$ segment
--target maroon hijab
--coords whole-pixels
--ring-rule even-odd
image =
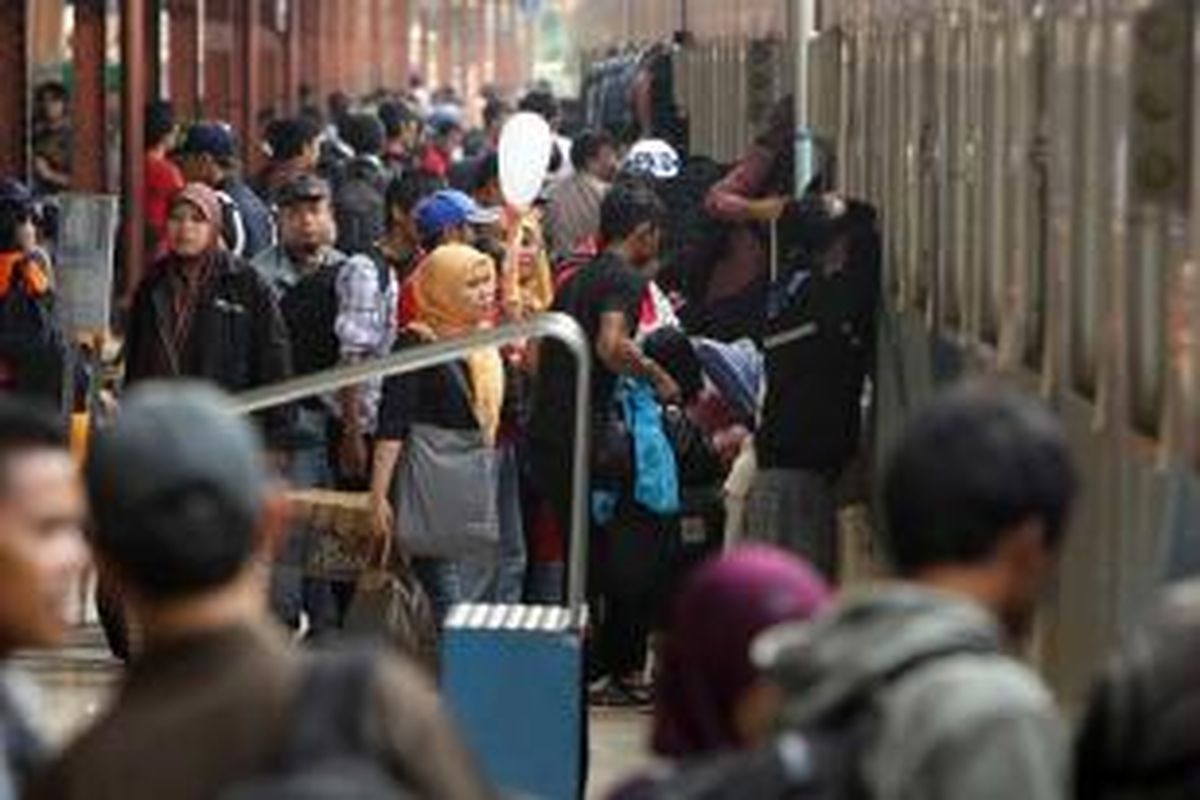
[[[808,619],[822,609],[830,598],[830,590],[814,569],[793,555],[773,547],[758,545],[743,547],[706,563],[688,580],[675,603],[663,653],[662,667],[658,682],[652,747],[657,754],[674,758],[689,757],[741,746],[732,719],[736,702],[758,677],[750,659],[750,646],[760,632],[779,623]]]

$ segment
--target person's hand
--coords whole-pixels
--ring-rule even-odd
[[[382,541],[394,535],[395,516],[392,505],[386,497],[379,497],[373,494],[371,500],[372,533],[377,539]]]
[[[682,399],[682,394],[681,389],[676,381],[668,374],[664,372],[654,380],[654,389],[660,401],[667,405],[677,405],[681,403]]]
[[[341,436],[338,447],[338,460],[340,469],[343,475],[355,479],[363,478],[367,475],[369,454],[365,437],[353,432],[347,432]]]
[[[775,222],[781,218],[790,200],[783,196],[777,196],[751,201],[749,209],[750,215],[754,220],[761,222]]]

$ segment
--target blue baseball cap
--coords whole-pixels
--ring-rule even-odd
[[[418,203],[413,212],[413,217],[422,241],[435,238],[448,228],[468,224],[488,225],[497,222],[500,216],[498,210],[484,210],[468,195],[461,191],[448,189],[438,191]]]
[[[236,157],[237,146],[235,134],[227,124],[215,122],[201,122],[193,125],[187,129],[176,153],[182,155],[197,155],[206,154],[221,159],[232,159]]]

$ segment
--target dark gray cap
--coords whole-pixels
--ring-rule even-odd
[[[204,383],[180,382],[152,382],[137,387],[125,397],[116,425],[95,435],[87,467],[87,479],[97,521],[102,527],[127,525],[165,497],[184,491],[199,491],[230,511],[254,520],[260,512],[268,481],[261,439],[249,421],[231,411],[227,396]]]
[[[290,180],[281,187],[277,196],[277,204],[281,207],[285,207],[299,203],[329,199],[331,198],[331,190],[329,184],[323,179],[318,176],[308,173],[304,173]]]

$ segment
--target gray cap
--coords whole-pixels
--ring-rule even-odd
[[[231,411],[226,396],[208,385],[189,382],[150,382],[135,389],[126,397],[115,425],[94,437],[86,473],[97,522],[103,527],[127,524],[164,497],[183,490],[199,488],[227,509],[254,519],[260,512],[268,480],[261,439],[249,421]]]
[[[297,203],[330,199],[332,194],[328,182],[318,176],[308,173],[303,173],[285,183],[280,189],[277,196],[277,204],[281,207],[286,207]]]

